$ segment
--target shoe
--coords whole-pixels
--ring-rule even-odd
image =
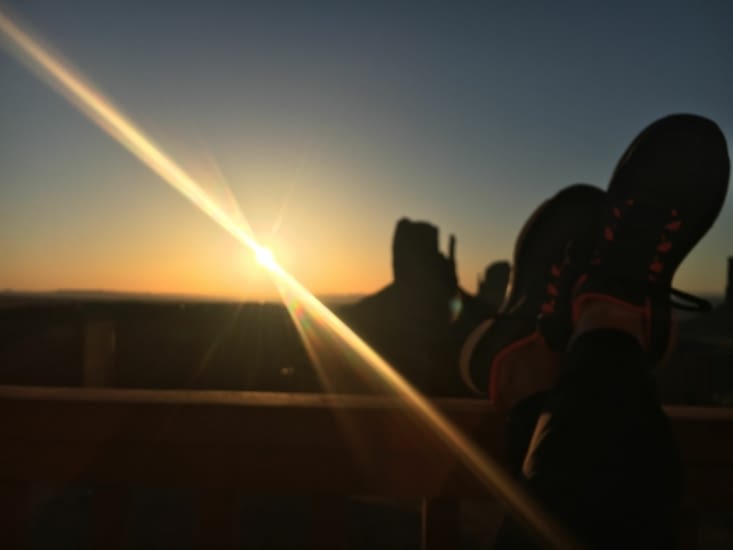
[[[604,191],[586,184],[576,184],[562,190],[539,206],[524,225],[517,239],[507,294],[496,316],[485,321],[471,332],[462,348],[459,361],[461,377],[468,388],[476,394],[487,395],[495,403],[499,401],[502,376],[501,360],[510,352],[530,343],[541,340],[568,339],[571,330],[570,285],[566,287],[560,283],[569,279],[562,274],[576,264],[586,266],[600,227],[600,215],[606,203]],[[538,314],[545,312],[545,332],[538,331]],[[569,252],[581,258],[579,262],[568,257]]]
[[[676,269],[712,225],[721,210],[728,187],[729,163],[725,138],[716,123],[696,115],[680,114],[659,119],[641,132],[622,156],[614,172],[607,190],[608,203],[603,214],[603,228],[598,234],[595,250],[585,272],[575,285],[572,307],[574,320],[578,318],[582,306],[590,300],[606,300],[641,314],[646,332],[646,346],[651,364],[657,364],[670,347],[673,323],[670,311],[671,284]]]

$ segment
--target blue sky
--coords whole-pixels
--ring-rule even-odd
[[[82,72],[185,167],[204,181],[225,179],[257,234],[274,250],[280,261],[310,288],[319,293],[372,292],[390,280],[390,241],[395,222],[402,216],[431,221],[440,227],[444,247],[450,233],[457,235],[460,283],[473,291],[477,274],[491,261],[509,257],[516,233],[538,202],[563,187],[579,180],[604,187],[620,154],[643,126],[670,112],[693,112],[714,118],[729,138],[733,133],[733,6],[728,2],[551,3],[547,2],[340,3],[336,2],[59,2],[41,0],[0,4]],[[94,288],[262,297],[273,291],[232,238],[193,208],[4,49],[0,53],[0,254],[8,264],[0,271],[0,289]],[[715,227],[681,267],[675,284],[690,291],[723,291],[726,256],[732,254],[733,208],[730,197]]]

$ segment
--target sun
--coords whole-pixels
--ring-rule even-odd
[[[270,249],[266,247],[262,246],[258,246],[255,250],[255,256],[258,262],[266,268],[272,270],[277,267],[277,263],[275,259],[274,255]]]

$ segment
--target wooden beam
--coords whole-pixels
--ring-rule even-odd
[[[0,387],[0,480],[105,483],[276,491],[281,490],[315,493],[370,494],[396,497],[487,496],[447,447],[425,428],[401,401],[385,397],[232,392]],[[688,490],[694,503],[717,503],[733,500],[733,410],[668,406],[667,410],[680,445],[689,481]],[[434,402],[458,429],[481,442],[489,454],[502,458],[504,419],[482,400],[439,399]]]
[[[0,417],[14,420],[0,424],[0,440],[4,447],[0,457],[0,479],[154,484],[159,485],[239,488],[414,496],[439,495],[457,465],[452,453],[412,416],[405,406],[393,399],[358,396],[255,394],[232,392],[169,392],[93,389],[0,388]],[[468,432],[486,420],[476,410],[487,411],[486,405],[456,401],[441,404],[458,428]],[[497,416],[494,427],[499,430],[503,422]]]

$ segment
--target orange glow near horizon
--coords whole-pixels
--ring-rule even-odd
[[[274,259],[273,255],[256,240],[244,218],[237,210],[234,214],[223,208],[186,172],[125,117],[99,92],[93,88],[0,11],[0,31],[7,35],[27,60],[49,80],[87,116],[130,151],[141,161],[233,236],[256,256],[266,268],[293,311],[302,308],[308,318],[316,321],[319,335],[333,340],[344,346],[343,351],[353,357],[348,366],[358,370],[358,374],[398,397],[407,405],[406,412],[433,431],[445,444],[477,477],[485,487],[501,501],[541,539],[554,548],[576,548],[569,534],[551,519],[537,502],[532,498],[492,459],[484,454],[477,445],[458,430],[424,397]],[[301,334],[311,340],[305,342],[310,352],[319,342],[311,338],[295,315]]]

